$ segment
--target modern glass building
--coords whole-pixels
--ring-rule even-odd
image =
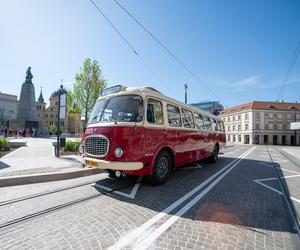
[[[203,101],[196,103],[189,104],[195,107],[205,111],[211,113],[215,115],[218,115],[220,111],[221,111],[225,108],[217,101],[211,101],[207,100],[209,101]]]

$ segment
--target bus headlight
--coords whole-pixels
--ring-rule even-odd
[[[115,147],[114,153],[116,157],[121,157],[123,154],[123,149],[121,147],[117,147],[116,149]]]
[[[84,146],[80,146],[79,149],[79,154],[83,154],[84,152]]]

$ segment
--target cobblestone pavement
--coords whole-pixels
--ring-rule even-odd
[[[73,160],[61,159],[54,157],[54,150],[52,144],[55,140],[47,138],[26,138],[27,146],[21,147],[10,153],[2,157],[0,163],[0,177],[13,176],[34,174],[59,172],[70,171],[80,168],[81,164]]]
[[[128,198],[137,180],[133,179],[111,180],[105,173],[71,180],[4,188],[0,188],[0,249],[147,249],[300,249],[296,232],[280,191],[280,187],[275,179],[263,180],[277,177],[266,147],[249,147],[229,147],[216,164],[203,163],[190,165],[174,172],[166,184],[159,186],[150,186],[143,180],[135,196]],[[286,177],[299,171],[295,165],[271,147],[270,153],[282,177]],[[296,181],[287,184],[293,197],[297,199],[300,189]],[[24,197],[22,201],[3,202]],[[296,180],[297,177],[283,178],[288,181]],[[41,193],[53,190],[50,194]],[[96,181],[96,185],[90,184]]]

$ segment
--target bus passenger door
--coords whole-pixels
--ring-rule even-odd
[[[153,157],[158,149],[164,144],[165,140],[166,132],[164,128],[163,121],[164,121],[163,116],[163,108],[162,103],[158,100],[152,98],[148,98],[147,103],[146,117],[145,136],[145,155],[149,157],[154,158]]]

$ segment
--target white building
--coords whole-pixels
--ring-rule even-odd
[[[300,122],[300,104],[298,103],[268,102],[255,101],[225,109],[220,112],[220,117],[223,119],[228,143],[241,144],[270,144],[295,145],[295,139],[298,146],[300,144],[300,130],[295,131],[290,129],[290,123],[296,121]]]
[[[6,126],[5,125],[5,121],[9,120],[14,119],[16,118],[17,108],[18,102],[17,97],[18,96],[14,95],[7,94],[0,92],[0,127]]]

